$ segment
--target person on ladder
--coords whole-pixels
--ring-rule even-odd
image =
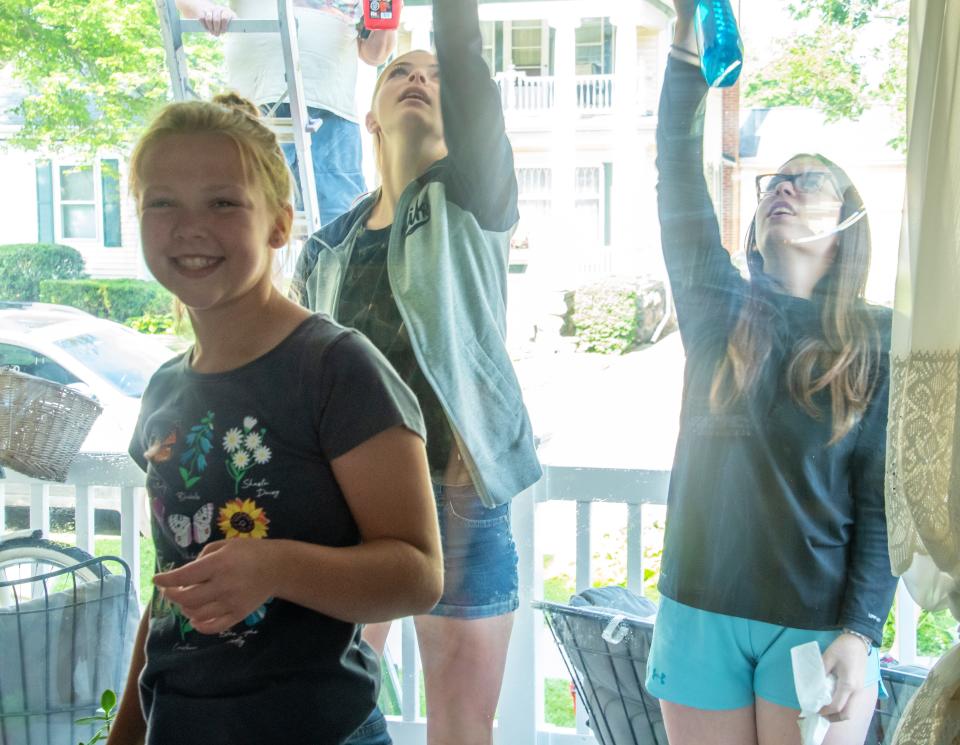
[[[356,199],[367,191],[361,168],[361,141],[355,99],[358,59],[375,66],[384,63],[396,45],[396,31],[363,29],[362,0],[294,0],[300,48],[304,93],[310,119],[321,124],[310,136],[314,174],[321,224],[326,225],[350,209]],[[280,39],[274,34],[243,34],[227,34],[225,48],[228,86],[267,111],[275,108],[275,117],[290,116],[289,102],[282,102],[287,89]],[[218,36],[228,30],[230,21],[236,18],[263,19],[276,17],[276,0],[230,0],[228,5],[205,0],[176,0],[176,6],[184,17],[199,20],[210,34]],[[283,144],[283,149],[299,186],[296,152],[293,144]],[[301,207],[299,193],[296,208]]]

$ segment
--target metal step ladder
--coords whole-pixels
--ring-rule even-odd
[[[276,0],[278,19],[233,19],[225,33],[278,33],[281,42],[288,93],[276,104],[289,102],[291,117],[276,117],[271,110],[261,120],[275,133],[281,144],[294,144],[296,152],[303,209],[295,212],[291,239],[304,240],[320,227],[319,213],[309,136],[321,123],[309,120],[303,89],[298,41],[292,0]],[[189,80],[187,56],[183,46],[183,33],[208,33],[198,20],[181,19],[174,0],[155,0],[163,37],[166,58],[174,100],[183,101],[199,98],[191,86]]]

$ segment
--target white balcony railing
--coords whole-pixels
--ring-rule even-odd
[[[556,104],[557,85],[567,84],[575,86],[576,106],[578,112],[584,115],[607,113],[613,110],[615,79],[614,75],[600,75],[578,76],[566,84],[552,76],[530,76],[513,72],[496,74],[495,79],[501,94],[502,105],[505,112],[519,112],[525,114],[543,113],[553,109]]]
[[[555,78],[551,76],[530,76],[508,72],[498,74],[495,79],[501,94],[501,102],[505,111],[518,111],[528,113],[544,112],[553,108],[555,103]]]
[[[576,76],[577,110],[587,113],[598,113],[610,111],[613,107],[614,75],[592,75],[590,76]]]
[[[576,506],[576,528],[569,540],[576,545],[576,587],[579,592],[589,586],[591,574],[591,511],[597,503],[622,504],[627,507],[627,586],[640,593],[644,574],[644,506],[665,504],[669,473],[665,471],[583,468],[547,466],[543,480],[516,498],[513,505],[513,528],[519,556],[520,602],[512,637],[497,726],[497,745],[588,745],[594,742],[579,708],[577,729],[563,729],[544,724],[544,677],[541,672],[540,646],[544,619],[530,607],[533,600],[543,598],[543,554],[537,544],[537,506],[549,501],[573,502]],[[78,545],[93,554],[94,487],[112,487],[120,492],[122,557],[130,567],[135,587],[139,587],[139,549],[143,475],[127,456],[82,454],[75,462],[68,481],[74,488]],[[412,621],[403,620],[401,638],[401,716],[391,718],[390,731],[397,745],[425,745],[426,723],[419,715],[419,691],[420,670]],[[7,485],[30,488],[30,527],[50,532],[50,485],[7,470],[7,478],[0,481],[0,534],[4,529],[3,518]],[[932,662],[917,657],[916,632],[918,609],[901,585],[897,605],[897,642],[892,653],[902,662],[909,664]]]

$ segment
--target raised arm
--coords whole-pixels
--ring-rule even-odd
[[[477,0],[433,0],[433,11],[436,46],[441,78],[441,104],[445,138],[458,186],[454,199],[476,216],[482,227],[493,230],[507,230],[519,220],[517,205],[517,188],[512,149],[506,133],[499,91],[482,56],[482,41],[478,17]]]
[[[678,19],[674,47],[668,62],[660,103],[657,132],[658,203],[662,248],[676,305],[681,334],[686,345],[702,332],[715,333],[719,324],[730,321],[742,295],[743,281],[722,244],[718,222],[705,180],[703,168],[703,141],[707,86],[697,64],[691,23],[684,13],[683,3],[678,3]]]
[[[396,47],[397,35],[396,30],[372,30],[366,38],[358,37],[358,57],[368,65],[377,66],[383,64]]]

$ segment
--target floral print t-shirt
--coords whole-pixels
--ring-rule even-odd
[[[336,547],[357,545],[360,535],[329,463],[381,431],[401,424],[423,437],[424,429],[416,399],[368,339],[318,314],[309,318],[273,350],[237,370],[204,375],[189,368],[189,351],[165,364],[155,373],[143,396],[141,413],[130,447],[130,455],[145,470],[158,572],[187,564],[211,541],[289,539]],[[379,678],[376,658],[360,639],[358,627],[280,599],[270,599],[234,628],[216,635],[203,635],[155,590],[152,601],[146,664],[140,679],[141,700],[148,727],[147,745],[187,744],[339,743],[360,725],[374,706]]]

